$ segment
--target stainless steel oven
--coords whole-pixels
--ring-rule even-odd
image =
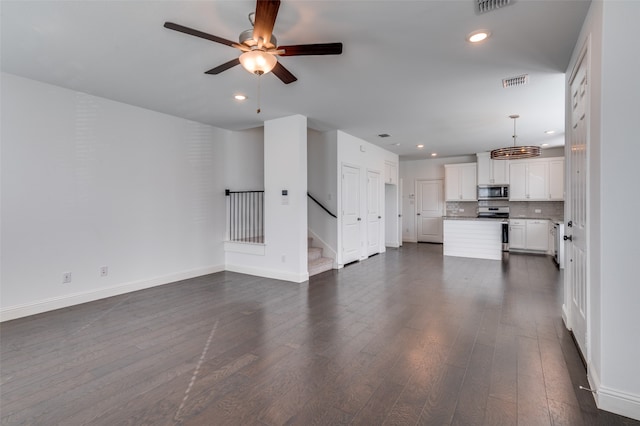
[[[502,219],[502,225],[501,229],[502,235],[502,251],[509,251],[509,206],[480,206],[478,208],[477,215],[479,218]]]

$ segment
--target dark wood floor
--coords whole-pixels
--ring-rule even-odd
[[[547,256],[512,255],[504,262],[443,257],[439,245],[410,244],[337,271],[325,272],[302,285],[224,272],[1,324],[1,419],[3,425],[172,425],[282,425],[394,424],[403,425],[640,425],[635,421],[597,410],[590,394],[577,388],[587,385],[584,368],[560,317],[562,276]]]

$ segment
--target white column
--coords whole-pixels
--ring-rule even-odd
[[[269,263],[269,268],[277,269],[281,278],[296,282],[302,282],[308,280],[307,249],[307,118],[300,115],[296,115],[265,122],[264,132],[265,190],[265,231],[266,259]],[[287,195],[283,195],[283,191],[287,191]]]

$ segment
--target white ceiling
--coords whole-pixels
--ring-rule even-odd
[[[279,61],[299,79],[287,86],[271,74],[261,79],[261,114],[256,114],[258,79],[238,66],[218,75],[207,75],[203,72],[238,56],[239,50],[163,28],[163,22],[170,21],[232,40],[250,26],[247,15],[255,9],[255,1],[1,1],[1,69],[6,72],[232,130],[258,127],[266,120],[294,114],[307,115],[310,127],[320,130],[339,129],[408,158],[427,158],[432,151],[444,156],[470,154],[512,144],[513,122],[508,115],[521,114],[517,124],[518,144],[564,145],[564,73],[590,2],[585,0],[512,0],[512,4],[482,15],[474,13],[475,0],[350,1],[282,0],[274,31],[280,44],[343,42],[343,55],[335,56],[282,57]],[[464,41],[467,34],[481,28],[491,30],[492,37],[477,46]],[[504,90],[501,79],[528,73],[530,84]],[[250,98],[242,103],[232,99],[235,93],[244,93]],[[376,137],[381,133],[393,135],[387,139]],[[545,135],[545,130],[556,130],[553,136]]]

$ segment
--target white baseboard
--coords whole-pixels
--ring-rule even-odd
[[[562,319],[567,330],[571,330],[571,328],[569,322],[569,318],[568,311],[566,306],[567,305],[563,303],[562,308],[562,314],[561,312]]]
[[[114,286],[89,291],[70,294],[29,303],[0,309],[0,322],[11,320],[63,308],[93,301],[105,298],[149,288],[209,274],[224,271],[224,265],[217,265],[215,266],[205,267],[154,278],[125,283]]]
[[[226,270],[228,271],[269,278],[298,283],[307,282],[309,278],[308,271],[300,274],[267,269],[250,267],[243,265],[236,265],[226,264]]]
[[[591,389],[597,390],[594,396],[598,408],[607,411],[634,419],[640,420],[640,395],[624,392],[602,385],[598,375],[593,369],[589,369],[588,378]]]

